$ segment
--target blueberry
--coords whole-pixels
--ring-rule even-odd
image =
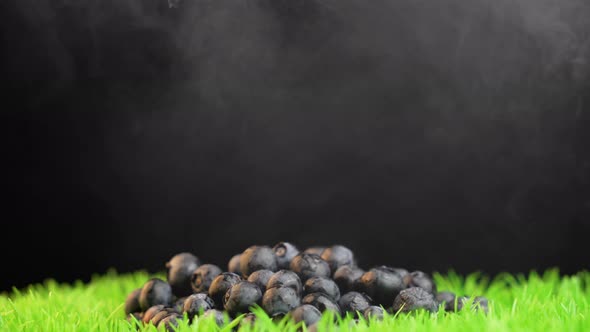
[[[210,319],[210,317],[215,317],[212,319],[214,319],[217,325],[221,327],[225,325],[225,317],[222,311],[220,311],[215,309],[211,309],[207,311],[206,311],[202,317],[204,319]]]
[[[456,297],[454,293],[450,292],[440,292],[436,294],[435,300],[437,301],[438,305],[443,305],[446,312],[447,311],[454,311],[455,305],[455,299]]]
[[[320,256],[321,256],[326,247],[316,246],[315,247],[311,247],[304,250],[303,253],[310,254],[314,254]]]
[[[350,266],[345,265],[336,270],[333,276],[334,281],[335,281],[339,288],[341,293],[346,293],[353,290],[353,287],[356,281],[361,278],[361,276],[366,272],[361,269],[356,267]]]
[[[273,274],[270,278],[266,286],[266,289],[281,287],[288,287],[293,288],[297,292],[298,296],[302,293],[303,286],[299,277],[295,272],[287,270],[282,270]]]
[[[191,278],[195,270],[199,267],[200,263],[199,259],[195,256],[189,253],[179,253],[173,257],[166,263],[167,273],[167,280],[172,288],[172,292],[177,296],[182,297],[190,295],[192,293],[191,282]]]
[[[191,281],[192,288],[195,293],[208,293],[209,288],[212,282],[222,271],[218,266],[210,264],[204,264],[197,268],[194,272],[192,276]]]
[[[362,294],[358,292],[353,291],[345,294],[340,297],[339,304],[340,308],[343,313],[348,312],[356,313],[357,312],[364,312],[370,305],[370,300],[367,296]]]
[[[466,296],[462,296],[457,299],[457,311],[459,311],[463,309],[465,305],[470,303],[471,302],[471,309],[474,310],[482,310],[486,315],[489,311],[489,304],[487,298],[480,296],[476,297],[472,300],[472,302],[470,298]]]
[[[340,291],[336,283],[331,279],[324,277],[312,277],[305,282],[304,289],[305,294],[318,293],[323,293],[332,300],[336,303],[340,298]]]
[[[432,278],[427,274],[421,271],[414,271],[404,277],[404,282],[407,288],[417,287],[421,288],[432,294],[436,294],[436,286]]]
[[[302,300],[302,304],[308,304],[312,305],[322,312],[329,311],[333,312],[337,315],[341,314],[340,308],[336,302],[322,293],[312,293],[305,296]]]
[[[273,276],[274,272],[273,272],[269,270],[259,270],[254,272],[248,277],[247,281],[251,282],[255,284],[261,289],[261,290],[263,294],[266,290],[266,286],[271,277]]]
[[[187,297],[184,297],[177,299],[174,303],[172,307],[179,313],[183,311],[184,305],[185,300],[186,302]]]
[[[432,294],[424,289],[417,287],[413,287],[401,291],[394,301],[392,310],[395,312],[401,311],[402,312],[410,312],[415,310],[422,309],[433,312],[437,310],[437,304]]]
[[[156,314],[153,317],[149,322],[155,326],[158,326],[161,320],[171,315],[179,315],[177,311],[175,309],[171,308],[164,308],[164,309],[160,311]]]
[[[252,246],[244,251],[240,259],[240,265],[242,274],[246,279],[252,273],[259,270],[264,270],[277,271],[277,263],[276,258],[274,252],[270,247],[264,246]]]
[[[307,279],[314,277],[330,277],[331,273],[328,263],[323,260],[319,255],[302,253],[294,257],[290,265],[290,269],[298,275],[303,282],[307,281]]]
[[[391,267],[383,266],[380,268],[384,268],[394,272],[398,274],[403,278],[404,278],[409,274],[408,270],[407,270],[403,268],[397,268]]]
[[[139,302],[139,297],[142,289],[140,288],[131,292],[127,297],[125,301],[124,310],[126,315],[130,314],[131,313],[138,312],[142,311]]]
[[[307,304],[303,304],[290,312],[291,317],[295,323],[304,322],[306,326],[312,325],[320,320],[322,315],[320,311],[316,307]]]
[[[248,312],[251,307],[260,302],[262,295],[260,288],[256,284],[246,281],[242,281],[229,289],[225,295],[223,301],[225,310],[232,315]]]
[[[346,265],[350,266],[354,265],[354,256],[351,250],[343,246],[339,245],[335,245],[331,247],[324,250],[321,255],[321,258],[325,260],[329,264],[332,274],[340,267]]]
[[[179,321],[183,319],[181,318],[183,317],[178,314],[174,313],[165,317],[158,323],[157,327],[159,331],[164,330],[162,331],[167,331],[171,332],[176,331],[177,327],[178,329]]]
[[[153,306],[161,304],[166,306],[171,304],[173,298],[171,286],[167,283],[160,279],[154,278],[144,284],[139,296],[139,303],[142,310],[144,311]]]
[[[289,287],[278,287],[269,289],[265,292],[262,300],[262,306],[268,315],[272,317],[278,314],[286,314],[292,310],[300,305],[300,300],[299,295],[293,288]]]
[[[382,307],[378,306],[370,306],[365,310],[363,314],[365,319],[368,320],[372,319],[377,320],[382,320],[384,315],[384,311]]]
[[[389,304],[399,293],[399,292],[405,288],[401,276],[392,270],[381,267],[379,268],[374,268],[362,275],[362,277],[356,282],[354,287],[358,291],[365,293],[374,300],[375,304],[384,306]]]
[[[166,309],[167,308],[163,305],[156,305],[147,309],[144,314],[142,318],[142,321],[147,324],[151,321],[153,317],[161,311]]]
[[[215,303],[207,294],[203,293],[197,293],[199,294],[194,294],[188,297],[185,301],[183,307],[183,312],[187,313],[188,317],[192,320],[195,316],[200,314],[215,307]]]
[[[238,255],[234,255],[230,260],[228,264],[228,272],[236,273],[237,274],[241,274],[241,270],[240,265],[241,254],[236,254]]]
[[[273,249],[276,257],[278,269],[288,269],[290,265],[291,261],[295,256],[299,254],[297,247],[290,243],[286,242],[281,242],[275,245]]]
[[[488,299],[485,297],[481,296],[477,296],[476,298],[475,296],[473,303],[473,307],[477,310],[481,309],[483,312],[487,314],[489,311],[489,306]]]
[[[217,305],[221,305],[226,292],[234,285],[238,283],[242,280],[240,276],[234,273],[228,272],[224,272],[217,276],[212,282],[209,288],[209,295]]]

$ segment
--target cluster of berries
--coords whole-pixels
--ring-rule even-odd
[[[430,276],[420,271],[409,272],[405,269],[382,266],[365,271],[358,267],[352,251],[341,245],[329,247],[313,247],[301,252],[292,244],[283,241],[272,248],[265,246],[253,246],[232,258],[228,264],[228,272],[224,272],[217,265],[201,264],[197,257],[189,253],[176,254],[167,264],[167,282],[156,278],[145,283],[143,287],[132,292],[126,299],[125,311],[129,318],[134,317],[138,321],[169,329],[177,325],[185,313],[191,321],[196,315],[213,316],[220,326],[224,324],[224,310],[231,318],[246,313],[241,324],[251,324],[257,318],[249,311],[255,306],[261,306],[270,317],[282,317],[288,314],[293,320],[311,326],[321,318],[322,312],[331,311],[337,316],[349,313],[375,319],[382,319],[385,307],[392,312],[408,312],[420,309],[434,312],[440,306],[449,311],[461,310],[464,305],[468,303],[487,312],[488,304],[484,296],[471,299],[464,297],[457,298],[451,292],[437,292],[436,285]]]

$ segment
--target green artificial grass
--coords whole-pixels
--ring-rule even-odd
[[[458,313],[447,313],[440,311],[434,314],[419,312],[409,315],[387,315],[383,321],[360,321],[355,323],[352,317],[347,317],[334,324],[328,316],[318,323],[318,331],[546,331],[590,331],[590,272],[581,272],[572,276],[560,276],[557,270],[549,270],[541,275],[533,272],[527,276],[502,274],[491,280],[477,273],[464,278],[452,272],[444,276],[435,273],[435,279],[439,290],[449,290],[461,295],[485,295],[490,300],[490,312],[486,316],[483,312],[466,309]],[[124,319],[123,302],[129,292],[140,286],[151,276],[144,272],[120,275],[110,272],[103,276],[95,276],[90,283],[59,284],[54,281],[49,281],[7,294],[0,295],[0,331],[135,331],[134,327]],[[259,319],[254,327],[239,327],[239,318],[220,329],[211,319],[198,319],[190,326],[186,321],[181,323],[178,331],[232,331],[238,328],[242,331],[293,331],[304,330],[301,326],[290,323],[287,319],[280,322],[272,322],[262,311],[258,310]],[[142,331],[157,331],[154,326],[146,326]]]

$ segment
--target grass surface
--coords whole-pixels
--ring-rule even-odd
[[[533,272],[527,276],[500,275],[492,281],[477,274],[463,278],[453,273],[444,276],[434,275],[439,290],[449,290],[461,295],[486,295],[490,301],[490,314],[467,310],[457,313],[446,313],[441,311],[435,314],[421,313],[410,315],[387,316],[383,321],[366,322],[362,320],[355,324],[350,316],[335,324],[326,316],[318,325],[318,331],[544,331],[590,331],[590,273],[585,272],[572,276],[561,276],[555,269],[540,275]],[[94,277],[88,285],[79,282],[72,285],[60,284],[50,281],[8,294],[0,295],[0,331],[136,331],[124,318],[123,301],[129,292],[141,286],[150,276],[143,272],[121,275],[111,272],[106,275]],[[286,321],[274,323],[260,312],[260,318],[252,329],[243,326],[240,331],[296,331],[301,327]],[[231,331],[240,324],[236,319],[223,328],[218,328],[212,320],[199,319],[189,326],[186,322],[181,323],[179,331]],[[147,326],[143,331],[157,331],[153,326]]]

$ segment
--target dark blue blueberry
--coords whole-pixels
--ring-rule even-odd
[[[222,271],[218,266],[211,264],[205,264],[198,267],[194,272],[191,281],[192,288],[195,293],[208,293],[210,286],[212,282]]]
[[[315,307],[311,305],[305,304],[294,309],[290,313],[292,319],[295,323],[304,322],[307,327],[317,322],[321,319],[322,313]]]
[[[436,300],[438,305],[443,305],[445,311],[454,311],[455,307],[455,301],[456,297],[454,293],[450,292],[440,292],[436,294],[435,300]]]
[[[209,288],[209,295],[217,305],[221,305],[226,292],[234,285],[238,283],[242,280],[240,276],[234,273],[228,272],[224,272],[217,276],[212,282]]]
[[[266,286],[273,275],[275,273],[269,270],[259,270],[254,272],[248,277],[247,281],[251,282],[255,284],[260,288],[263,293],[266,291]]]
[[[401,291],[398,296],[394,300],[392,308],[394,312],[409,312],[421,309],[433,312],[437,310],[437,304],[432,294],[421,288],[417,287],[413,287]]]
[[[232,257],[228,263],[228,272],[235,273],[241,275],[241,269],[240,264],[241,254],[237,254]]]
[[[154,278],[144,284],[139,296],[139,302],[142,312],[153,306],[161,304],[167,306],[171,305],[173,297],[171,286],[166,282],[160,279]]]
[[[314,277],[309,279],[305,282],[304,289],[305,294],[318,293],[322,293],[329,297],[332,301],[337,302],[340,298],[340,291],[337,285],[332,279],[324,277]]]
[[[289,287],[278,287],[269,289],[264,293],[262,301],[262,306],[268,315],[272,317],[281,314],[287,314],[292,310],[300,305],[300,300],[299,295],[293,288]]]
[[[351,250],[341,245],[335,245],[331,247],[326,249],[325,249],[321,255],[321,258],[326,261],[329,265],[332,273],[342,266],[347,265],[351,266],[354,265],[354,256]]]
[[[262,293],[260,289],[256,284],[246,281],[242,281],[229,289],[225,295],[223,301],[225,310],[231,315],[235,315],[248,312],[253,305],[259,304],[262,298]]]
[[[423,289],[432,294],[436,294],[436,286],[432,278],[427,274],[421,271],[414,271],[404,277],[404,282],[407,288],[418,287]]]
[[[244,278],[248,278],[250,274],[256,271],[260,270],[264,270],[277,271],[277,263],[276,258],[274,252],[270,247],[264,246],[252,246],[244,251],[240,259],[240,266],[242,274]]]
[[[314,277],[331,277],[331,271],[329,266],[327,262],[322,259],[319,255],[302,253],[294,257],[290,265],[290,269],[298,275],[300,279],[304,282],[308,279]]]
[[[203,293],[197,293],[199,294],[194,294],[188,297],[185,301],[183,307],[183,312],[187,313],[187,316],[192,320],[196,316],[208,310],[215,308],[215,303],[207,294]]]
[[[355,313],[359,312],[362,313],[371,305],[371,300],[365,295],[358,292],[352,291],[342,295],[338,303],[342,313],[350,312]]]
[[[365,310],[363,314],[365,319],[368,320],[372,319],[375,320],[382,320],[384,316],[384,311],[382,307],[378,306],[370,306]]]
[[[366,294],[371,297],[376,305],[388,306],[395,298],[405,287],[401,276],[394,271],[383,268],[373,268],[364,274],[355,284],[355,289]]]
[[[152,319],[155,315],[161,311],[166,309],[166,306],[162,305],[156,305],[151,307],[146,310],[145,311],[143,315],[142,320],[145,324],[148,324]]]
[[[166,264],[167,272],[167,280],[171,287],[172,287],[172,293],[179,297],[184,297],[189,295],[192,293],[191,282],[191,278],[195,270],[199,267],[200,263],[199,259],[195,256],[189,253],[180,253],[171,258]]]
[[[341,294],[346,293],[353,290],[354,285],[361,277],[365,272],[365,271],[357,267],[345,265],[336,270],[333,276],[333,279],[339,287]]]
[[[161,331],[173,332],[177,330],[179,323],[180,319],[181,321],[183,317],[176,313],[173,313],[169,315],[160,320],[157,326],[158,330]]]
[[[290,265],[291,261],[295,256],[299,254],[297,247],[290,243],[286,242],[280,242],[273,248],[277,261],[277,265],[278,269],[288,269]]]
[[[341,312],[340,308],[336,302],[322,293],[312,293],[305,296],[302,300],[302,304],[307,304],[312,305],[322,312],[329,311],[334,313],[339,316]]]
[[[266,289],[281,287],[289,287],[294,289],[299,296],[302,292],[303,288],[301,281],[299,277],[295,272],[287,270],[282,270],[273,274],[270,278],[266,286]]]
[[[206,311],[202,317],[204,319],[210,319],[210,317],[215,317],[212,319],[214,319],[217,325],[221,327],[225,325],[225,321],[226,321],[224,313],[222,311],[214,309],[209,309],[211,310]]]
[[[125,301],[124,310],[126,315],[133,313],[142,311],[142,310],[139,303],[139,297],[142,289],[140,288],[139,288],[130,293],[127,297]]]

